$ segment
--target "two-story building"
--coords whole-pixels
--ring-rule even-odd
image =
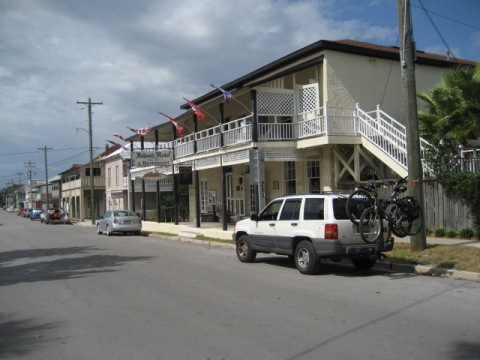
[[[407,175],[407,156],[402,74],[399,58],[399,48],[348,40],[333,41],[321,40],[279,59],[196,98],[191,102],[200,107],[205,117],[202,122],[188,103],[180,106],[186,112],[174,119],[185,128],[182,137],[170,122],[153,127],[147,135],[130,137],[131,141],[170,142],[173,149],[173,165],[169,173],[178,173],[181,167],[191,169],[194,181],[190,188],[190,220],[198,220],[214,206],[221,217],[235,220],[247,216],[275,197],[288,193],[310,193],[349,190],[357,180],[393,178]],[[416,83],[418,91],[429,89],[438,83],[445,72],[456,66],[475,66],[471,61],[417,51],[416,66]]]
[[[106,144],[105,151],[93,159],[93,174],[90,173],[90,164],[75,164],[65,171],[60,173],[61,181],[61,202],[60,206],[69,213],[72,219],[79,220],[91,219],[91,195],[92,197],[91,185],[93,179],[94,215],[97,219],[106,212],[105,193],[104,158],[117,150],[120,146],[116,145],[110,147]]]

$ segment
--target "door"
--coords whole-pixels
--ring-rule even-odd
[[[258,217],[258,221],[256,222],[256,226],[253,231],[252,236],[253,244],[258,247],[261,247],[265,249],[273,249],[276,247],[275,238],[275,228],[277,221],[278,215],[282,206],[283,200],[279,200],[271,203],[266,207]]]

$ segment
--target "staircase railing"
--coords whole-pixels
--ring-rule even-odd
[[[356,126],[358,133],[365,137],[371,143],[390,156],[392,160],[406,170],[408,167],[407,156],[406,127],[383,111],[382,111],[378,105],[376,110],[371,112],[366,112],[359,108],[358,103],[355,110]],[[424,175],[433,173],[433,169],[425,159],[426,151],[432,146],[425,140],[420,137],[420,153]]]

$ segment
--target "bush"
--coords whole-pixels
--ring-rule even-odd
[[[447,232],[445,229],[441,228],[435,230],[435,236],[438,237],[444,237],[446,236],[446,232]]]
[[[475,234],[473,229],[471,229],[465,228],[467,229],[462,229],[459,234],[461,238],[465,239],[469,239],[473,238]]]
[[[457,236],[457,231],[453,230],[449,230],[446,232],[446,236],[449,238],[456,238]]]

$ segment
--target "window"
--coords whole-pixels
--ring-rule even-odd
[[[115,185],[118,186],[119,184],[119,175],[120,177],[119,169],[119,165],[116,165],[115,172]]]
[[[333,207],[334,215],[335,219],[341,220],[345,220],[349,219],[348,215],[346,211],[346,204],[347,198],[337,198],[333,199]]]
[[[110,188],[111,184],[111,169],[110,166],[107,170],[108,178],[108,185]]]
[[[295,194],[296,192],[296,179],[295,162],[291,161],[286,161],[288,162],[284,162],[284,185],[285,193],[288,194]]]
[[[300,209],[301,203],[301,199],[289,199],[287,200],[286,200],[280,216],[280,220],[298,220],[299,218]]]
[[[101,168],[93,168],[93,176],[101,176]],[[88,167],[86,168],[85,169],[85,174],[87,177],[90,176],[90,168]]]
[[[309,193],[320,193],[320,166],[319,161],[308,161],[307,164],[308,189]]]
[[[322,198],[306,198],[305,201],[304,216],[304,220],[323,220],[324,218],[324,199]]]
[[[279,199],[279,201],[272,202],[272,203],[268,205],[268,207],[264,209],[264,210],[259,216],[258,220],[261,221],[267,221],[276,220],[281,206],[283,201]]]
[[[208,200],[208,188],[207,181],[205,180],[200,180],[200,209],[201,213],[205,213],[207,212]]]

